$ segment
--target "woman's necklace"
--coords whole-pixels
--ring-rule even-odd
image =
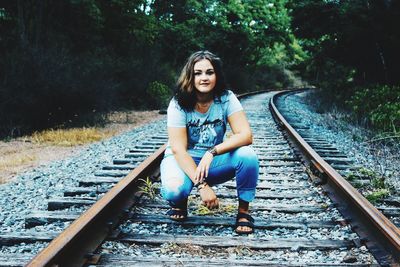
[[[197,110],[203,113],[205,113],[208,109],[212,103],[214,101],[212,101],[205,103],[201,103],[197,102],[196,104]]]

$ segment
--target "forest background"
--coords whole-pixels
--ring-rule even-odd
[[[273,88],[313,85],[321,89],[315,96],[324,108],[335,106],[351,113],[354,118],[367,126],[382,131],[398,132],[400,125],[400,2],[391,0],[301,0],[297,1],[283,0],[173,0],[169,1],[155,0],[0,0],[0,137],[16,136],[51,127],[70,127],[101,123],[105,113],[112,110],[164,108],[172,95],[179,72],[190,53],[204,48],[221,56],[230,86],[236,93]]]

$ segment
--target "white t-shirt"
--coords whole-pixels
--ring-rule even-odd
[[[220,97],[216,97],[206,113],[201,113],[195,110],[188,112],[181,108],[178,103],[174,98],[170,101],[167,113],[167,127],[186,127],[187,131],[188,145],[188,152],[193,157],[202,157],[207,150],[208,149],[218,144],[223,142],[227,124],[227,118],[234,113],[243,110],[242,106],[237,98],[232,91],[228,90]],[[164,156],[168,156],[172,155],[169,142]]]

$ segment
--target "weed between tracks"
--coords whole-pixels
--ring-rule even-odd
[[[366,194],[366,198],[372,203],[374,204],[378,202],[379,202],[390,195],[390,191],[387,189],[379,189],[370,193]]]
[[[145,194],[146,196],[152,200],[153,200],[156,198],[157,194],[158,184],[153,183],[149,177],[145,178],[147,179],[138,179],[144,184],[139,187],[140,191],[141,192]]]
[[[160,252],[164,254],[180,254],[178,255],[186,254],[192,256],[215,256],[216,251],[211,250],[197,245],[187,244],[181,245],[183,244],[169,243],[165,243],[161,245]],[[242,245],[234,247],[230,247],[225,250],[221,249],[216,249],[220,253],[225,254],[225,257],[247,256],[251,256],[254,252],[249,248]]]
[[[231,204],[224,205],[220,203],[219,208],[217,209],[209,209],[205,206],[204,205],[199,197],[195,195],[190,195],[188,198],[188,207],[192,207],[194,208],[192,212],[192,214],[200,216],[213,215],[226,213],[228,214],[236,212],[236,209],[235,205]]]
[[[173,253],[180,254],[187,253],[191,255],[194,255],[199,256],[203,255],[203,249],[202,247],[197,245],[187,244],[182,245],[174,243],[165,243],[161,245],[161,250],[159,250],[163,253]]]
[[[218,214],[227,213],[232,213],[236,211],[236,207],[235,206],[231,204],[225,205],[220,204],[220,205],[218,209],[213,209],[211,210],[209,209],[201,203],[199,205],[198,203],[197,209],[193,211],[193,214],[201,216]]]
[[[393,190],[393,188],[386,183],[385,177],[370,169],[368,169],[363,167],[347,175],[347,179],[357,188],[358,188],[371,203],[375,204],[382,200],[390,195]],[[362,183],[360,181],[368,181]]]

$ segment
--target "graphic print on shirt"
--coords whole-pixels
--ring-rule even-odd
[[[213,127],[210,127],[210,125],[207,125],[203,131],[202,129],[200,136],[198,144],[201,146],[206,147],[210,147],[214,145],[214,141],[217,135],[217,134]]]
[[[212,121],[205,120],[202,124],[199,119],[194,121],[189,121],[187,125],[188,127],[190,140],[189,144],[195,144],[191,149],[200,149],[205,150],[221,142],[222,142],[221,137],[223,137],[225,132],[226,127],[222,119],[216,119]]]

